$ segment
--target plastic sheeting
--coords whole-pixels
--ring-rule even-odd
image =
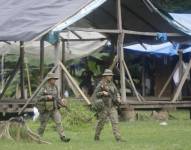
[[[183,26],[184,26],[185,30],[186,33],[190,35],[191,35],[191,14],[182,14],[174,13],[170,13],[170,15],[174,18],[172,19],[176,20],[177,24],[178,24],[182,25],[179,27],[181,28],[181,26]]]
[[[43,33],[47,32],[58,25],[58,24],[63,22],[74,15],[78,12],[83,8],[92,2],[94,1],[92,0],[50,0],[46,1],[42,0],[18,0],[20,1],[12,0],[1,0],[0,11],[0,40],[3,41],[29,41],[33,39]]]
[[[70,60],[84,57],[90,55],[95,52],[103,49],[103,47],[107,44],[107,40],[102,40],[104,41],[86,41],[82,42],[80,41],[66,42],[65,47],[66,45],[66,60]],[[33,41],[35,42],[26,42],[25,45],[25,58],[28,62],[38,66],[39,65],[40,53],[40,47],[38,46],[41,44],[37,41]],[[11,45],[4,43],[0,43],[0,55],[5,54],[5,58],[6,56],[7,55],[14,55],[18,57],[19,57],[19,42],[16,43],[12,42]],[[54,46],[46,42],[45,43],[45,64],[54,63],[55,55]],[[60,60],[62,55],[61,52],[61,45],[60,43],[59,50],[59,54]],[[14,61],[14,59],[9,60],[12,61]],[[36,60],[38,61],[33,61]]]
[[[169,42],[168,42],[166,43],[165,43],[157,45],[152,45],[146,44],[140,45],[142,44],[136,44],[124,47],[125,51],[125,52],[129,52],[142,53],[156,55],[167,55],[169,56],[178,55],[176,47]],[[191,47],[184,49],[183,53],[186,53],[191,52]]]

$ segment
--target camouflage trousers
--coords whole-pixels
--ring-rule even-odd
[[[116,140],[120,140],[121,138],[118,126],[119,123],[118,118],[118,113],[115,107],[113,107],[107,110],[108,109],[106,109],[102,111],[98,114],[98,120],[95,133],[95,140],[98,140],[100,136],[102,130],[107,120],[108,117],[110,121],[112,126],[112,130]]]
[[[61,122],[61,115],[59,111],[60,110],[51,110],[53,111],[49,111],[41,112],[40,115],[40,127],[38,129],[38,134],[41,136],[43,136],[45,129],[50,118],[52,118],[56,125],[56,128],[59,135],[61,137],[65,136],[64,133],[64,132]]]

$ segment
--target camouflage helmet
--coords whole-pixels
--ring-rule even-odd
[[[103,74],[101,75],[104,76],[113,76],[114,75],[112,71],[113,70],[107,69],[105,69]]]
[[[58,75],[54,73],[48,73],[47,76],[48,80],[51,79],[57,79],[55,80],[59,79]]]

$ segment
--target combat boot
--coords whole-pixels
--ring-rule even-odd
[[[70,138],[68,138],[64,136],[62,136],[61,139],[61,141],[66,142],[66,143],[70,141]]]
[[[95,136],[94,139],[95,141],[99,141],[101,139],[97,136]]]
[[[115,140],[118,142],[126,142],[128,141],[120,138]]]

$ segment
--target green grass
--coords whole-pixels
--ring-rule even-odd
[[[128,141],[125,143],[117,143],[114,139],[111,128],[111,124],[106,124],[101,136],[101,141],[97,142],[93,141],[94,131],[95,124],[93,123],[81,126],[75,126],[66,130],[66,134],[71,138],[71,143],[61,143],[59,138],[57,134],[51,124],[49,124],[45,133],[44,138],[52,143],[51,145],[31,143],[27,143],[21,142],[17,143],[13,141],[5,140],[0,140],[0,150],[12,150],[10,149],[18,150],[59,150],[63,149],[68,150],[191,150],[191,122],[189,119],[188,112],[177,112],[172,114],[177,118],[174,120],[169,120],[167,126],[160,126],[158,121],[149,120],[132,122],[121,122],[120,127],[121,133],[123,138]],[[38,128],[38,123],[29,122],[29,124],[34,131]]]

